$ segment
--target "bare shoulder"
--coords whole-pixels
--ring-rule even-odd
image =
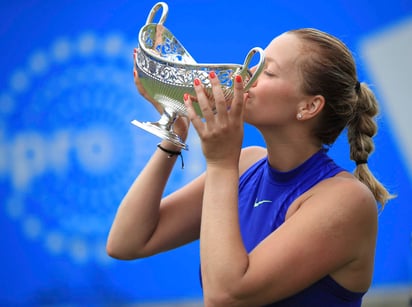
[[[330,231],[345,232],[347,236],[357,237],[361,241],[362,237],[370,239],[376,235],[377,227],[378,207],[375,199],[370,189],[351,174],[346,172],[342,172],[334,177],[324,180],[303,195],[297,210],[308,216],[312,216]]]
[[[375,199],[369,188],[348,172],[342,172],[333,177],[322,181],[305,193],[301,195],[289,209],[286,218],[294,220],[298,215],[303,217],[303,223],[310,223],[311,220],[316,221],[318,227],[322,228],[330,234],[337,232],[349,237],[357,238],[361,241],[362,236],[369,239],[376,235],[377,227],[378,207]]]
[[[239,169],[240,175],[242,174],[250,167],[256,162],[261,159],[267,155],[267,151],[266,148],[259,146],[249,146],[251,147],[246,147],[242,149],[239,162]]]
[[[354,177],[351,173],[343,172],[318,184],[313,190],[314,193],[318,193],[320,197],[330,200],[329,204],[336,204],[329,209],[334,211],[338,210],[349,214],[354,213],[361,216],[366,215],[370,215],[377,216],[377,203],[372,193],[367,186]],[[328,202],[320,202],[323,206],[327,207]]]

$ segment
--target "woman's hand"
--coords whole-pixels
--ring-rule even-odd
[[[244,107],[243,84],[242,79],[239,75],[235,77],[234,88],[234,98],[230,105],[227,105],[220,83],[214,71],[209,74],[211,84],[215,107],[210,107],[214,104],[209,100],[199,79],[194,79],[194,86],[200,108],[204,118],[204,121],[196,113],[193,107],[193,100],[189,95],[185,95],[184,99],[188,112],[188,116],[196,130],[202,142],[202,147],[207,163],[227,167],[238,167],[239,157],[243,139],[243,105]]]

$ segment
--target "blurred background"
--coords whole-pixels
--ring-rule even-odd
[[[133,261],[120,261],[109,258],[105,252],[105,241],[119,202],[156,147],[158,138],[131,125],[130,120],[158,120],[158,113],[138,93],[133,84],[132,59],[133,48],[137,46],[137,35],[156,1],[24,0],[0,0],[0,237],[0,306],[117,306],[132,305],[169,306],[202,304],[198,270],[199,262],[198,243],[146,259]],[[407,306],[412,282],[412,184],[412,141],[410,116],[412,112],[412,0],[337,0],[321,1],[285,0],[269,1],[169,0],[169,16],[165,24],[197,61],[205,63],[242,63],[247,52],[255,46],[265,47],[276,35],[293,28],[314,27],[331,33],[342,39],[353,52],[358,68],[359,80],[370,84],[380,101],[379,134],[375,139],[376,149],[369,162],[369,166],[379,179],[398,197],[389,203],[379,217],[379,233],[373,287],[364,300],[366,306]],[[178,163],[165,193],[172,191],[202,172],[204,164],[195,131],[191,131],[189,142],[190,150],[184,153],[185,169],[181,170]],[[332,148],[330,154],[343,166],[353,171],[344,134]],[[250,127],[246,127],[245,145],[263,144],[259,134]]]

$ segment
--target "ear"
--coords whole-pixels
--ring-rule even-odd
[[[317,95],[309,97],[300,103],[298,109],[298,113],[301,114],[301,119],[309,119],[314,117],[319,114],[322,110],[325,104],[325,98],[321,95]]]

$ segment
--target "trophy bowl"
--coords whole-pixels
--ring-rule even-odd
[[[156,122],[141,122],[133,119],[132,124],[174,144],[179,147],[188,150],[187,146],[173,130],[173,124],[179,116],[187,116],[187,111],[183,101],[183,95],[187,93],[192,96],[196,95],[193,84],[195,78],[200,79],[204,86],[206,94],[213,104],[213,96],[208,76],[211,71],[215,72],[221,84],[225,99],[229,104],[233,98],[233,80],[236,75],[242,75],[245,92],[251,87],[264,67],[264,54],[262,48],[256,47],[249,51],[242,65],[236,64],[198,64],[176,38],[164,25],[168,12],[168,5],[164,2],[159,2],[151,9],[145,25],[141,29],[138,36],[138,47],[135,55],[136,71],[137,69],[136,83],[138,90],[143,97],[152,103],[161,114],[160,119]],[[255,54],[259,54],[259,60],[254,69],[253,74],[248,68]],[[162,14],[157,24],[153,22],[154,16],[162,8]],[[202,116],[199,105],[194,101],[194,107],[198,115]]]

